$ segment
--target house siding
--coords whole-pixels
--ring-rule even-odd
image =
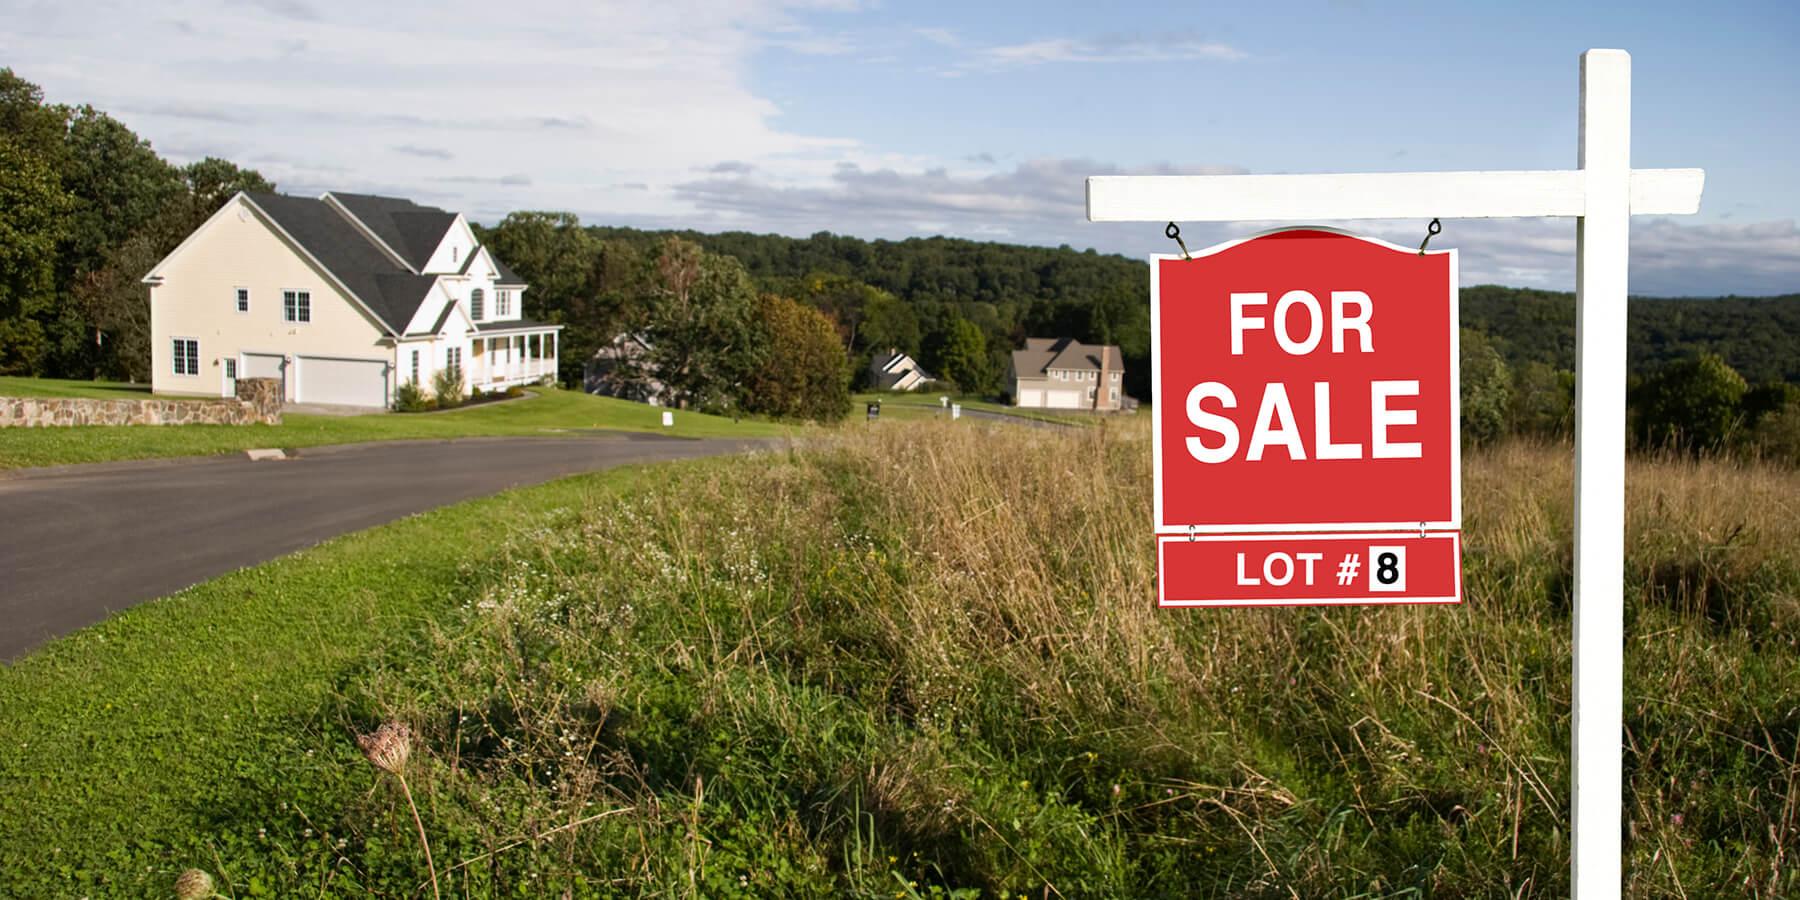
[[[152,387],[157,394],[227,396],[221,361],[248,352],[337,356],[393,361],[393,350],[382,342],[386,332],[240,198],[233,201],[160,270],[161,283],[151,287]],[[172,338],[191,338],[199,341],[199,375],[174,375],[172,367]],[[291,324],[284,319],[282,293],[290,289],[310,292],[311,322]],[[236,312],[235,288],[250,289],[250,310],[245,314]],[[288,378],[287,399],[294,399],[298,380]]]

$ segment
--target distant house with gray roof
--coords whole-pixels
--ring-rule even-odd
[[[1125,401],[1122,386],[1124,369],[1121,352],[1116,345],[1090,345],[1068,338],[1028,338],[1024,348],[1013,351],[1007,378],[1014,407],[1114,411],[1121,409]]]
[[[448,368],[461,372],[467,388],[489,390],[556,377],[560,326],[527,320],[522,313],[522,296],[528,286],[477,239],[463,215],[397,198],[332,191],[315,198],[241,191],[150,271],[153,388],[156,393],[233,396],[238,377],[271,377],[281,380],[287,401],[371,407],[391,406],[397,388],[411,380],[428,390],[436,374]]]
[[[918,364],[910,355],[893,348],[873,354],[869,370],[870,385],[877,390],[912,391],[922,387],[934,380]]]

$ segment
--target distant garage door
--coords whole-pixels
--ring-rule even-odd
[[[1043,391],[1036,389],[1021,389],[1016,402],[1019,407],[1041,407],[1043,404]]]
[[[1047,392],[1047,401],[1046,406],[1050,408],[1063,408],[1070,409],[1079,408],[1081,404],[1080,393],[1073,391],[1057,391],[1053,390]]]
[[[384,407],[388,404],[386,366],[385,361],[302,356],[298,358],[297,402],[374,407]]]

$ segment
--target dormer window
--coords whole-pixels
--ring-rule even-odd
[[[496,316],[502,318],[508,318],[511,314],[511,304],[512,292],[504,289],[499,289],[496,293]]]
[[[484,317],[484,291],[479,288],[475,288],[471,293],[470,300],[471,318],[476,321],[481,321]]]

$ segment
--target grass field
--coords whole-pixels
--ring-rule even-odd
[[[153,396],[149,384],[132,384],[119,382],[40,378],[16,376],[0,376],[0,397],[19,397],[125,399],[147,399]],[[167,399],[183,399],[175,396]]]
[[[364,441],[506,435],[546,436],[559,430],[600,428],[666,433],[684,437],[744,436],[755,437],[787,433],[789,428],[764,421],[731,419],[678,410],[673,429],[660,426],[660,409],[626,401],[555,389],[535,388],[531,399],[485,404],[441,413],[334,416],[287,414],[279,426],[107,426],[0,429],[0,468],[8,468],[231,452],[260,447],[292,448]],[[98,393],[63,395],[108,396],[107,391],[130,392],[130,386],[34,379],[0,378],[0,395],[23,395],[18,383],[27,382],[38,392],[91,390]]]
[[[944,415],[939,399],[942,395],[926,391],[915,393],[893,392],[868,392],[853,395],[851,420],[866,417],[866,403],[881,401],[884,417],[895,411],[908,418],[929,418]],[[977,398],[952,397],[953,401],[962,405],[965,410],[972,410],[1060,424],[1091,425],[1103,417],[1091,414],[1075,413],[1060,413],[1038,409],[1024,409]]]
[[[230,896],[417,896],[429,879],[404,799],[359,756],[352,736],[393,718],[416,732],[408,776],[448,896],[1360,896],[1568,896],[1570,472],[1567,449],[1516,443],[1466,456],[1466,604],[1454,608],[1156,611],[1146,419],[1082,429],[963,428],[854,429],[806,448],[562,482],[417,517],[210,583],[74,635],[0,673],[0,882],[27,896],[164,893],[183,867],[209,868]],[[1631,468],[1627,553],[1627,891],[1630,896],[1795,896],[1800,812],[1800,472],[1734,463],[1639,460]],[[503,537],[470,540],[488,520],[516,522]]]

